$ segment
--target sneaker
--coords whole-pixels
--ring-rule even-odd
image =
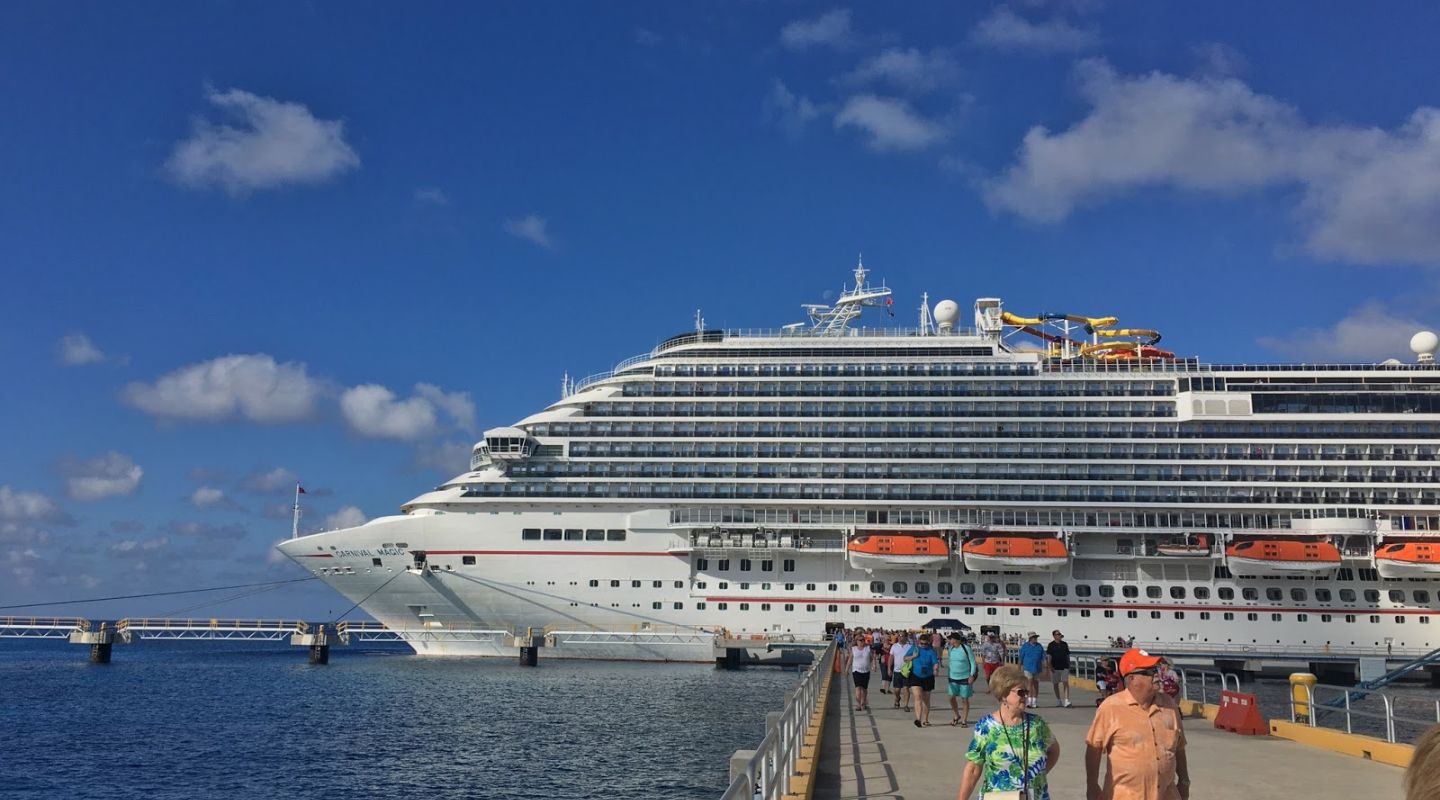
[[[1071,701],[1067,699],[1062,702],[1062,707],[1067,708],[1073,707]]]
[[[1038,703],[1035,698],[1029,698],[1027,703],[1028,707],[1033,708],[1038,708]]]

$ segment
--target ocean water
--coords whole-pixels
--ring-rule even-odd
[[[718,798],[728,782],[728,759],[735,750],[753,748],[763,736],[765,713],[782,707],[784,693],[798,685],[799,673],[769,668],[728,673],[706,665],[542,660],[536,669],[501,659],[420,659],[397,647],[334,648],[328,666],[309,666],[304,648],[266,643],[148,642],[115,647],[112,665],[88,664],[88,649],[61,642],[0,640],[0,795],[9,798],[426,798]]]

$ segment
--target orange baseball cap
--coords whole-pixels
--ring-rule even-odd
[[[1152,655],[1140,648],[1132,648],[1124,653],[1120,660],[1119,671],[1122,677],[1135,671],[1153,667],[1161,661],[1161,657]]]

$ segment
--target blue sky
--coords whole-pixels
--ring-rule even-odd
[[[1433,4],[1267,3],[1222,16],[1201,5],[1083,1],[908,4],[901,15],[874,6],[795,3],[178,4],[8,4],[0,8],[0,343],[0,605],[239,584],[304,575],[271,557],[270,544],[289,534],[288,495],[297,479],[307,486],[305,529],[378,517],[463,468],[468,447],[486,427],[508,424],[557,399],[562,375],[586,376],[690,327],[697,307],[712,327],[779,327],[847,281],[857,253],[895,292],[898,324],[912,324],[920,299],[1003,297],[1011,311],[1118,315],[1122,324],[1160,328],[1170,349],[1218,362],[1406,358],[1409,334],[1440,324],[1440,57],[1432,44],[1440,13]],[[322,587],[306,585],[215,603],[241,592],[42,608],[64,614],[328,615],[345,605]]]

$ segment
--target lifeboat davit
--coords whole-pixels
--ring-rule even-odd
[[[1333,571],[1341,565],[1341,555],[1337,547],[1329,542],[1309,540],[1276,538],[1272,539],[1251,539],[1232,543],[1226,550],[1228,568],[1233,575],[1249,577],[1311,575]]]
[[[1420,540],[1389,540],[1379,545],[1375,553],[1375,564],[1382,578],[1434,577],[1440,574],[1440,538]]]
[[[1190,534],[1182,536],[1178,536],[1157,545],[1157,552],[1161,555],[1169,557],[1203,557],[1208,558],[1211,554],[1211,537],[1207,534]]]
[[[964,542],[961,549],[965,568],[974,571],[1010,571],[1055,572],[1068,563],[1069,554],[1064,541],[1052,535],[1042,535],[986,532]]]
[[[949,560],[951,552],[945,537],[940,533],[925,532],[857,531],[850,539],[847,545],[849,561],[852,567],[866,570],[920,568],[940,565]]]

